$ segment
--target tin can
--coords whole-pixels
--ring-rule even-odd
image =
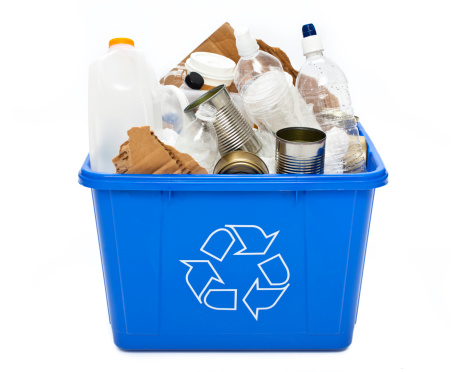
[[[325,147],[326,135],[324,132],[317,129],[305,127],[290,127],[279,130],[276,134],[276,173],[281,174],[324,174],[324,169]]]
[[[229,153],[225,155],[220,159],[216,165],[214,170],[214,174],[269,174],[268,169],[266,165],[261,158],[254,154],[249,152],[243,151],[235,151]]]
[[[212,89],[194,101],[185,108],[184,112],[191,121],[195,120],[195,113],[201,105],[206,103],[215,107],[217,111],[216,117],[217,119],[214,125],[217,134],[219,151],[222,156],[233,151],[241,150],[253,153],[257,153],[261,149],[262,145],[257,137],[255,133],[233,101],[223,84]]]

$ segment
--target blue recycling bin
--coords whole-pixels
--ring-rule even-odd
[[[125,350],[337,350],[346,348],[351,344],[358,308],[361,283],[375,189],[387,183],[388,174],[371,140],[360,125],[360,130],[368,142],[367,173],[342,175],[120,175],[91,172],[88,157],[79,172],[79,183],[92,189],[93,200],[110,321],[115,344]]]

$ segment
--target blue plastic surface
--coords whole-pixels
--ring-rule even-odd
[[[375,188],[387,184],[387,172],[371,141],[368,137],[368,173],[336,176],[330,175],[108,175],[91,172],[88,157],[79,174],[79,182],[92,190],[109,313],[115,344],[121,348],[131,350],[335,350],[347,348],[351,343],[358,306],[360,289]]]

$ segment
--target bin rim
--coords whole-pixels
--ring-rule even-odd
[[[133,190],[156,191],[305,191],[328,190],[370,190],[386,185],[388,181],[388,173],[374,145],[362,125],[358,123],[359,132],[366,137],[368,148],[368,171],[364,173],[332,175],[283,175],[275,174],[253,175],[174,175],[170,174],[160,175],[138,174],[110,174],[94,172],[91,167],[88,154],[79,172],[78,179],[79,183],[86,187],[99,190]]]

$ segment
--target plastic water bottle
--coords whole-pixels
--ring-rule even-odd
[[[278,59],[270,54],[260,50],[256,39],[252,37],[247,27],[243,26],[235,29],[236,45],[240,57],[234,73],[234,82],[238,92],[242,95],[251,83],[262,74],[269,71],[278,71],[283,72],[282,64]]]
[[[162,137],[162,125],[159,88],[157,80],[153,69],[147,62],[143,53],[135,48],[133,40],[125,38],[119,38],[110,40],[108,52],[91,64],[89,72],[89,117],[90,161],[92,170],[98,172],[113,173],[117,172],[111,160],[119,153],[120,145],[128,139],[127,132],[131,127],[150,126],[157,136]]]
[[[312,114],[312,107],[305,104],[300,95],[291,82],[289,82],[280,62],[276,57],[260,50],[256,39],[252,37],[247,27],[242,27],[235,30],[237,49],[241,57],[235,69],[234,81],[241,97],[248,118],[259,126],[263,125],[274,133],[283,128],[291,126],[298,126],[320,128]]]
[[[306,103],[313,104],[313,109],[317,120],[327,135],[325,165],[324,174],[341,173],[356,173],[365,171],[365,163],[359,140],[359,134],[350,99],[347,80],[344,74],[334,62],[323,56],[323,46],[320,38],[317,34],[313,24],[307,24],[302,27],[303,36],[302,43],[303,52],[306,57],[306,61],[299,72],[296,82],[296,86]]]
[[[203,103],[195,114],[196,120],[187,125],[183,129],[176,142],[175,147],[178,151],[189,154],[200,166],[206,169],[209,174],[212,174],[214,166],[218,158],[218,138],[213,124],[216,120],[216,116],[217,110],[213,106]]]

